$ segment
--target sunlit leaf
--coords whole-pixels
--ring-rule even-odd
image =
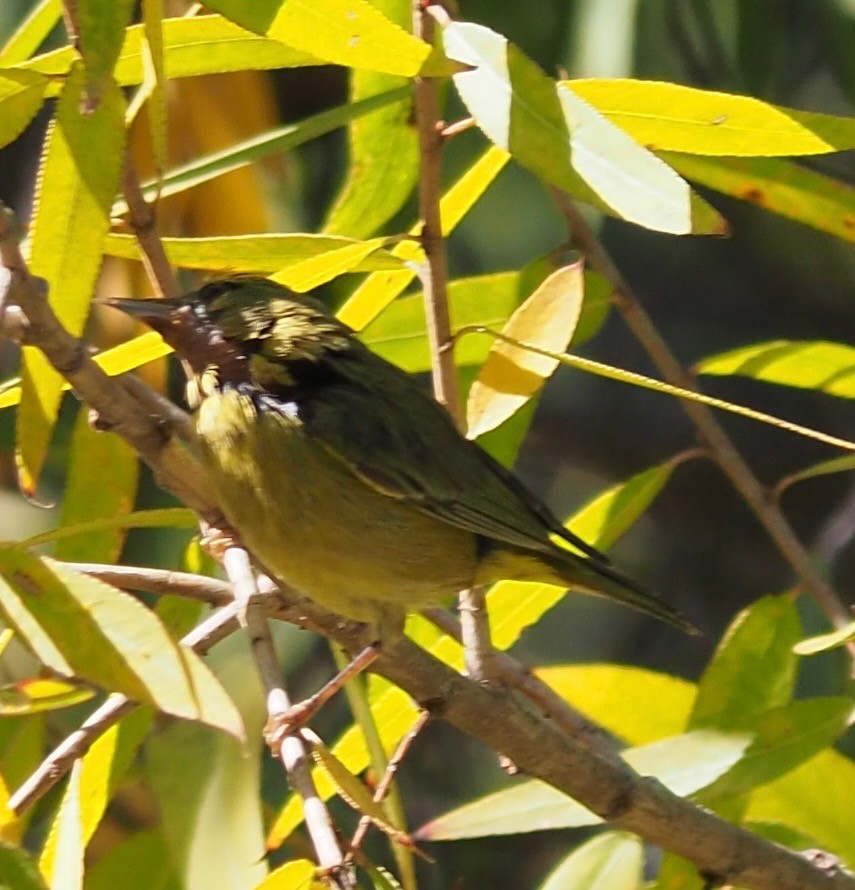
[[[474,439],[497,427],[515,413],[538,391],[557,368],[559,363],[550,357],[517,348],[507,341],[496,341],[469,392],[467,408],[467,437]],[[579,318],[583,300],[583,275],[581,261],[554,271],[520,307],[516,309],[503,328],[503,333],[509,338],[536,345],[546,350],[563,351],[569,344]]]
[[[70,454],[67,464],[65,489],[62,503],[61,524],[67,526],[104,518],[113,519],[129,514],[135,499],[139,469],[139,461],[136,454],[121,437],[94,430],[84,409],[78,413],[71,439]],[[119,525],[112,528],[64,539],[54,551],[54,557],[65,561],[114,562],[119,558],[125,536],[124,531]]]
[[[291,860],[280,866],[270,873],[261,883],[257,884],[254,890],[313,890],[316,886],[320,887],[327,886],[316,880],[315,875],[318,867],[308,859]]]
[[[855,147],[855,119],[801,111],[772,105],[756,98],[700,89],[673,83],[614,78],[610,79],[582,79],[563,82],[615,124],[648,148],[704,155],[756,156],[788,156],[821,154]]]
[[[345,248],[351,248],[353,262],[345,263],[348,271],[396,270],[402,268],[402,262],[382,247],[387,238],[364,242],[342,237],[307,234],[254,234],[246,235],[190,238],[166,237],[162,239],[169,261],[178,267],[213,270],[227,269],[232,273],[254,272],[259,273],[272,273]],[[106,240],[103,250],[109,255],[138,259],[142,257],[134,236],[111,233]]]
[[[0,148],[15,140],[23,131],[38,111],[41,106],[48,81],[46,77],[34,72],[19,70],[1,70],[0,75]]]
[[[538,668],[536,675],[576,709],[621,738],[634,745],[646,744],[682,732],[686,726],[696,692],[695,684],[677,677],[632,666],[612,664],[575,664]]]
[[[855,639],[855,620],[846,625],[832,632],[807,638],[796,643],[793,647],[793,651],[797,654],[803,656],[811,655],[831,649],[840,647]]]
[[[287,267],[272,275],[270,279],[285,285],[298,293],[304,293],[312,290],[343,274],[362,270],[369,258],[389,244],[389,239],[381,237],[364,242],[348,244],[320,255],[303,260]],[[384,251],[384,259],[388,259],[389,265],[394,265],[397,259]]]
[[[409,89],[407,95],[395,104],[351,124],[348,131],[349,159],[347,178],[328,215],[323,229],[325,233],[365,238],[371,236],[401,208],[415,187],[418,173],[418,139],[412,116],[412,96]],[[354,69],[350,76],[350,97],[352,101],[379,94],[393,88],[408,85],[408,81],[399,77]],[[373,5],[399,26],[409,28],[412,15],[411,0],[373,0]]]
[[[93,690],[58,680],[36,678],[20,681],[0,688],[0,716],[19,716],[66,708],[91,699],[95,694]]]
[[[607,832],[588,841],[576,849],[557,866],[540,886],[538,890],[640,890],[643,878],[644,850],[642,841],[635,836],[619,832]]]
[[[745,819],[777,822],[803,831],[816,839],[822,848],[842,857],[850,868],[855,866],[855,808],[851,807],[852,789],[855,785],[855,762],[834,750],[824,750],[793,770],[754,791],[751,795],[745,814]]]
[[[8,39],[0,51],[0,66],[11,66],[26,60],[35,52],[57,24],[62,14],[61,0],[40,0],[31,10],[25,19]]]
[[[84,71],[80,63],[72,69],[56,111],[56,117],[49,134],[40,173],[31,239],[30,271],[48,280],[49,299],[60,321],[72,334],[81,334],[101,261],[101,247],[109,227],[109,209],[118,186],[124,146],[124,102],[120,90],[110,83],[106,85],[97,108],[87,115],[80,112],[84,93]],[[25,346],[22,375],[22,401],[16,429],[20,477],[24,491],[33,492],[42,468],[60,404],[62,379],[39,350]]]
[[[76,0],[75,7],[79,49],[85,66],[86,73],[85,100],[87,108],[91,110],[98,104],[109,82],[123,44],[125,28],[130,22],[134,7],[133,0],[114,0],[106,4],[101,0]]]
[[[465,805],[432,821],[415,833],[417,839],[436,841],[520,833],[597,824],[601,822],[599,817],[555,788],[537,780],[528,780]],[[699,730],[622,752],[622,758],[642,775],[654,776],[676,794],[684,796],[704,788],[730,769],[738,762],[750,741],[748,734],[733,734]]]
[[[440,202],[443,235],[448,236],[483,194],[509,160],[509,155],[502,150],[492,146],[448,190]],[[339,319],[357,331],[361,330],[377,317],[411,282],[416,275],[415,271],[408,269],[400,272],[378,273],[371,276],[353,292],[337,313]],[[403,241],[391,251],[399,259],[422,263],[424,256],[420,246],[413,241]],[[418,235],[421,227],[420,222],[409,234]]]
[[[744,720],[769,709],[786,705],[792,697],[798,663],[791,650],[802,634],[798,612],[791,596],[765,596],[740,613],[731,624],[702,675],[689,725],[693,727],[710,726],[725,728],[742,725]]]
[[[483,26],[467,22],[449,22],[443,29],[444,46],[449,57],[471,67],[454,75],[455,86],[480,128],[498,146],[510,152],[518,162],[547,181],[607,212],[645,227],[674,234],[721,233],[724,223],[714,210],[694,194],[678,174],[627,135],[566,86],[556,84],[505,37]]]
[[[796,387],[816,390],[840,397],[855,398],[855,348],[845,344],[825,341],[788,341],[783,340],[750,345],[706,358],[695,367],[699,373],[719,376],[728,375],[748,376],[758,380]]]
[[[80,677],[111,691],[121,692],[137,701],[150,703],[164,712],[188,719],[202,721],[240,738],[244,730],[233,704],[204,663],[188,648],[174,643],[156,617],[136,599],[98,580],[76,572],[51,559],[15,549],[0,549],[0,608],[9,624],[42,662],[60,675]]]
[[[855,241],[855,189],[850,183],[832,178],[793,162],[778,158],[708,158],[672,153],[661,153],[662,158],[688,179],[832,235],[849,242]]]
[[[310,53],[330,63],[411,77],[419,72],[430,54],[430,47],[387,19],[366,0],[255,0],[251,4],[237,0],[211,0],[205,5],[249,30]]]

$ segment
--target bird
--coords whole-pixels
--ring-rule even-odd
[[[409,374],[373,352],[317,300],[294,293],[274,281],[256,275],[229,275],[209,282],[177,299],[110,299],[103,301],[145,322],[171,346],[188,368],[187,401],[193,413],[191,440],[224,515],[250,553],[275,576],[333,613],[371,625],[379,641],[399,638],[407,614],[440,603],[461,590],[506,580],[552,584],[620,601],[693,634],[696,630],[682,615],[617,569],[604,554],[565,528],[552,512],[512,473],[459,431],[448,412]]]

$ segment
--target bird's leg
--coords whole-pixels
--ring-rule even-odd
[[[306,722],[350,680],[357,676],[369,667],[379,656],[382,644],[378,641],[367,646],[344,668],[318,691],[308,698],[290,708],[282,714],[271,717],[264,729],[265,740],[271,750],[276,751],[286,736],[291,734]]]

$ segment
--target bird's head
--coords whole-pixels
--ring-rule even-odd
[[[140,319],[160,334],[190,366],[197,376],[215,368],[220,381],[289,384],[289,367],[317,363],[329,353],[346,351],[354,341],[353,332],[330,315],[318,301],[296,295],[281,285],[262,277],[243,275],[211,281],[198,290],[176,299],[139,300],[113,298],[103,302]]]

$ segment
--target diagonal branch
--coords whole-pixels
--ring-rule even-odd
[[[681,405],[695,425],[706,447],[768,532],[778,549],[835,627],[846,626],[851,620],[851,615],[833,587],[817,568],[768,490],[762,486],[710,410],[697,402],[681,401]],[[613,300],[627,325],[668,382],[686,389],[697,389],[694,380],[679,362],[653,324],[636,295],[569,196],[562,191],[552,190],[556,202],[576,243],[592,267],[606,278],[613,289]],[[849,647],[850,654],[855,658],[855,641]]]

